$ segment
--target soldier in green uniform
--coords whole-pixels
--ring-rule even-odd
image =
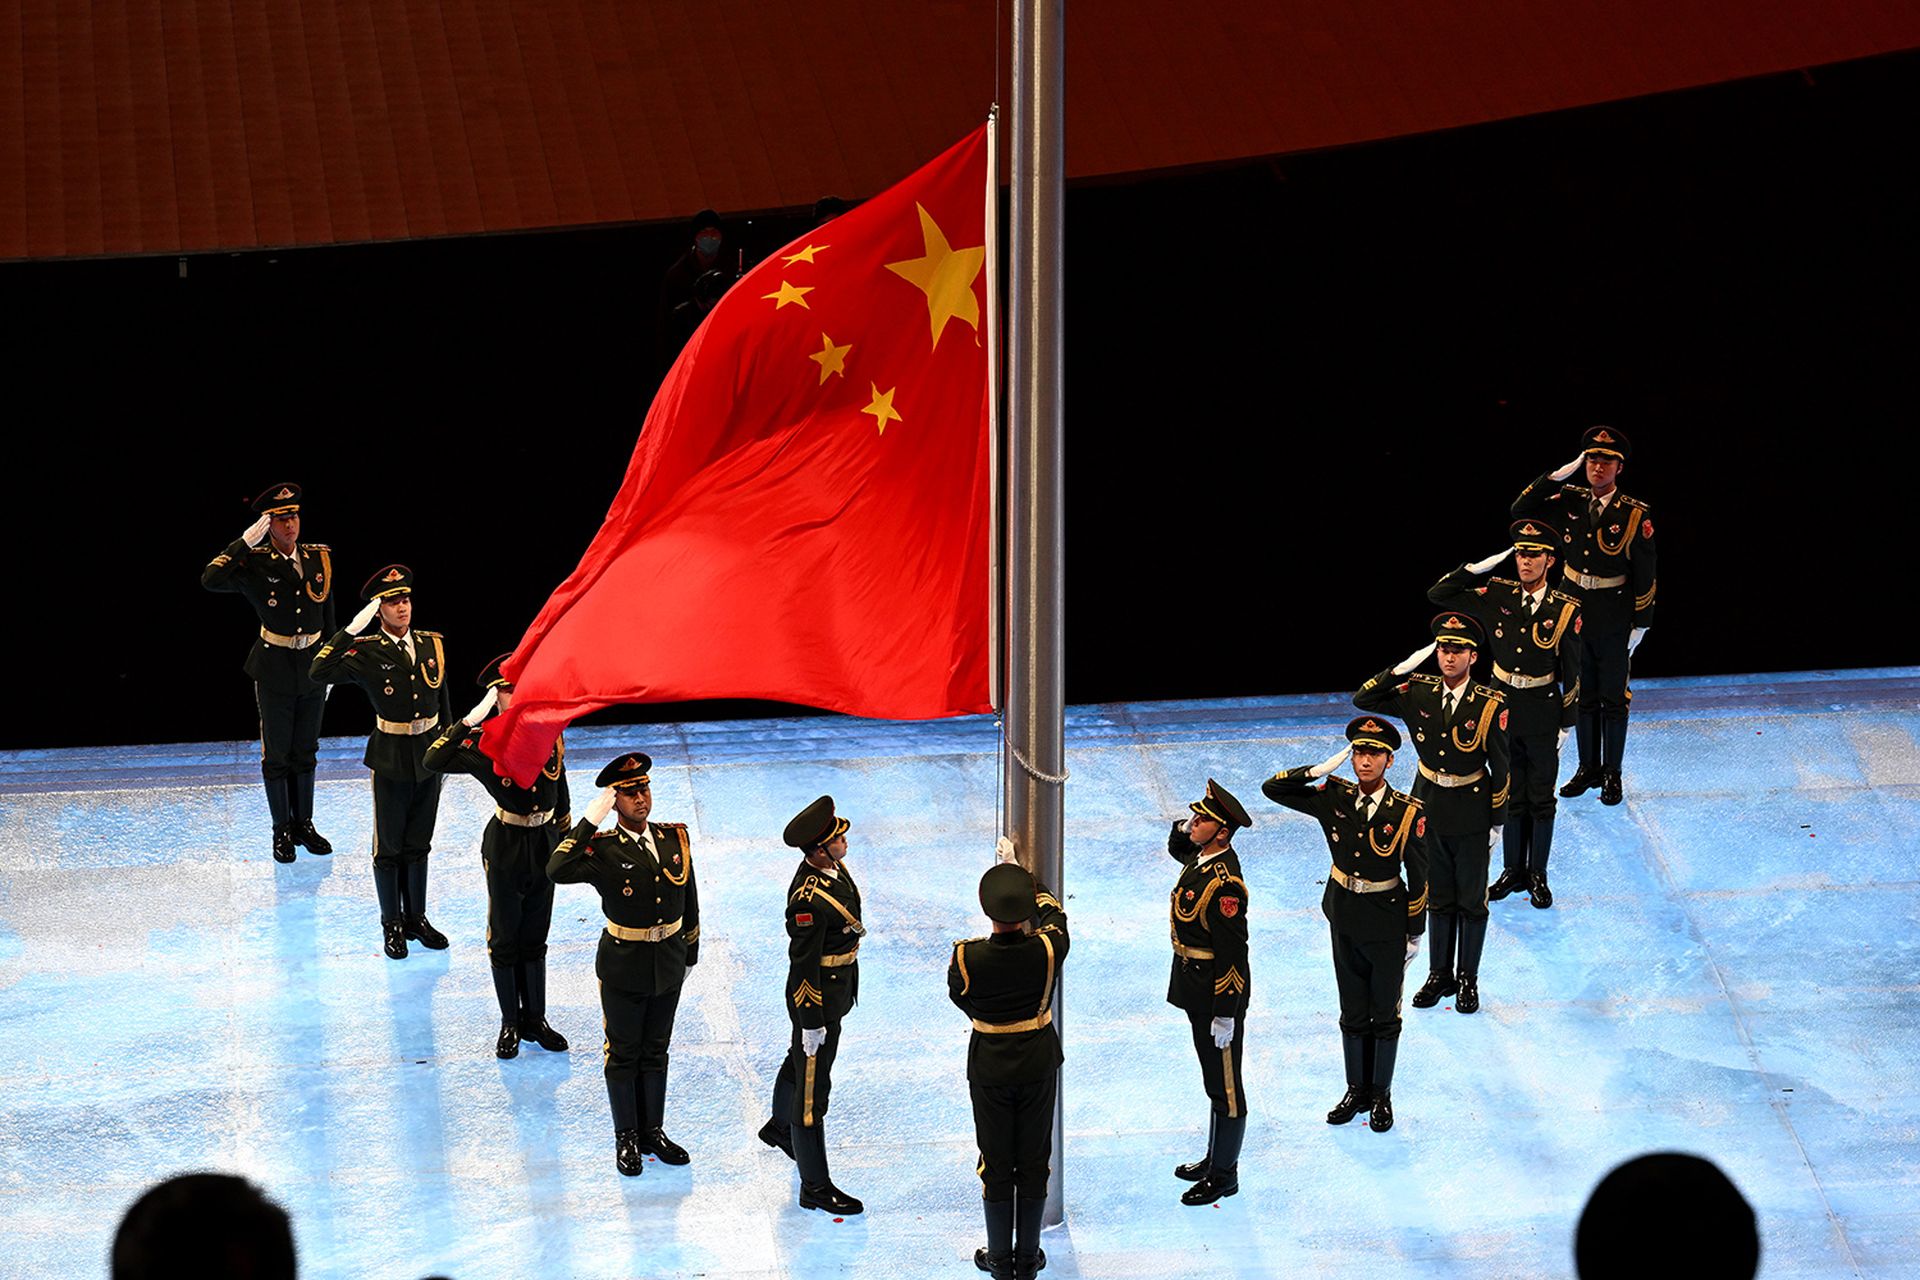
[[[323,684],[351,682],[363,689],[374,709],[375,723],[362,760],[373,772],[374,820],[373,870],[383,929],[385,954],[394,959],[406,958],[410,938],[433,950],[446,949],[449,941],[426,918],[428,864],[442,777],[426,767],[425,754],[434,734],[453,720],[442,635],[411,627],[413,571],[396,563],[378,570],[361,589],[368,603],[351,622],[317,649],[310,667],[312,678]],[[357,635],[378,616],[380,624],[373,632]]]
[[[789,945],[789,966],[783,1001],[792,1029],[791,1041],[774,1082],[771,1117],[758,1133],[761,1140],[786,1152],[800,1166],[799,1206],[847,1216],[863,1212],[863,1203],[833,1185],[826,1154],[824,1128],[843,1019],[858,1000],[860,939],[864,936],[859,889],[846,865],[848,819],[837,816],[832,796],[821,796],[792,819],[783,832],[784,843],[804,853],[789,885],[784,913]]]
[[[1350,747],[1318,764],[1281,771],[1263,784],[1263,794],[1277,803],[1318,820],[1333,858],[1321,904],[1330,925],[1334,968],[1339,996],[1347,1092],[1327,1115],[1328,1124],[1342,1125],[1367,1109],[1372,1130],[1383,1133],[1393,1125],[1391,1090],[1402,1023],[1400,1010],[1404,973],[1418,952],[1428,901],[1425,819],[1419,802],[1385,784],[1385,774],[1402,739],[1390,722],[1370,714],[1354,718],[1344,730]],[[1331,775],[1351,752],[1355,782]]]
[[[426,750],[425,765],[436,774],[465,773],[477,779],[495,802],[495,811],[482,834],[481,853],[488,894],[487,947],[502,1022],[495,1048],[497,1058],[515,1058],[522,1039],[529,1039],[551,1052],[566,1052],[569,1041],[547,1024],[545,955],[555,889],[545,870],[549,857],[572,822],[566,773],[564,737],[557,740],[549,759],[529,789],[499,774],[481,748],[486,717],[511,705],[513,687],[499,670],[508,653],[489,662],[478,675],[484,698],[459,721],[447,726]]]
[[[1251,992],[1248,952],[1248,890],[1231,840],[1235,832],[1252,826],[1241,803],[1211,778],[1202,799],[1189,805],[1192,817],[1172,824],[1167,852],[1183,865],[1169,900],[1173,956],[1167,1001],[1187,1013],[1206,1093],[1211,1102],[1208,1152],[1204,1158],[1175,1167],[1175,1177],[1197,1184],[1182,1195],[1182,1203],[1200,1206],[1237,1193],[1237,1160],[1243,1142],[1248,1107],[1242,1072],[1246,1013]]]
[[[1432,619],[1433,642],[1365,682],[1352,700],[1358,710],[1397,715],[1406,723],[1420,761],[1411,796],[1422,804],[1427,821],[1432,942],[1429,976],[1412,1000],[1414,1008],[1432,1008],[1443,996],[1456,995],[1456,1011],[1473,1014],[1481,1007],[1477,980],[1488,924],[1487,894],[1490,847],[1505,819],[1509,790],[1508,714],[1501,692],[1468,679],[1485,638],[1479,624],[1466,611],[1448,611]],[[1437,650],[1440,675],[1414,674],[1415,668]]]
[[[999,1280],[1030,1280],[1046,1262],[1039,1243],[1049,1178],[1058,1075],[1063,1056],[1051,1014],[1055,988],[1070,947],[1066,916],[1057,897],[1014,861],[1014,846],[1002,837],[998,864],[983,874],[979,888],[980,905],[994,925],[990,935],[956,943],[946,976],[950,1000],[973,1020],[967,1073],[976,1131],[988,1243],[975,1254],[976,1266]]]
[[[1623,433],[1600,425],[1582,434],[1583,451],[1576,459],[1532,482],[1513,503],[1512,516],[1538,519],[1559,530],[1563,552],[1562,573],[1568,593],[1580,601],[1582,614],[1577,731],[1578,768],[1558,794],[1571,799],[1599,786],[1603,804],[1614,805],[1624,799],[1621,772],[1629,715],[1629,661],[1653,621],[1657,583],[1654,532],[1649,505],[1620,492],[1617,482],[1632,447]],[[1585,486],[1566,483],[1576,471],[1584,471]]]
[[[296,844],[319,856],[332,853],[332,846],[313,825],[313,801],[318,739],[327,690],[310,676],[307,649],[332,632],[335,625],[334,583],[329,546],[300,540],[302,490],[298,484],[283,483],[264,490],[251,504],[259,519],[202,570],[201,582],[205,590],[241,594],[255,610],[260,630],[243,667],[254,683],[260,726],[262,775],[272,824],[272,857],[281,864],[294,862]]]
[[[596,959],[605,1027],[604,1070],[615,1131],[617,1169],[625,1176],[641,1175],[643,1155],[651,1153],[667,1164],[689,1164],[689,1154],[664,1134],[664,1105],[673,1025],[687,971],[697,964],[700,925],[697,887],[686,826],[678,823],[651,823],[650,756],[638,751],[624,753],[601,770],[594,784],[603,789],[588,806],[583,819],[555,848],[546,869],[555,884],[586,883],[599,892],[606,921]],[[610,811],[618,811],[616,827],[597,834],[597,827]]]
[[[1511,549],[1462,567],[1443,577],[1427,593],[1432,603],[1473,613],[1488,636],[1494,686],[1502,692],[1509,713],[1510,797],[1508,819],[1503,829],[1503,871],[1487,891],[1494,903],[1524,888],[1534,908],[1548,908],[1554,900],[1546,877],[1555,821],[1559,750],[1574,719],[1579,690],[1580,605],[1576,598],[1552,587],[1551,572],[1560,543],[1558,532],[1541,519],[1521,518],[1510,525]],[[1478,581],[1510,553],[1514,557],[1516,578],[1492,577]]]

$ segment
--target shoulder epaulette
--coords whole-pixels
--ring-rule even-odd
[[[1411,809],[1419,810],[1422,806],[1422,801],[1405,792],[1393,790],[1392,794]]]
[[[1430,686],[1437,686],[1443,682],[1440,676],[1422,673],[1413,673],[1408,678],[1408,683],[1418,683]]]
[[[1492,701],[1499,702],[1504,700],[1504,695],[1500,691],[1488,686],[1475,683],[1474,688],[1475,693]]]
[[[1620,493],[1618,499],[1622,505],[1636,508],[1645,511],[1650,510],[1649,504],[1642,500],[1636,499]]]
[[[269,554],[272,550],[270,543],[263,543],[249,547],[249,554]]]
[[[989,941],[986,936],[980,936],[978,937],[968,938],[955,941],[953,945],[956,948],[964,947],[973,943]]]
[[[1518,588],[1520,584],[1515,580],[1497,577],[1493,577],[1489,579],[1488,586],[1497,586]]]
[[[1568,483],[1563,483],[1562,494],[1584,495],[1590,497],[1591,493],[1589,487]]]
[[[443,634],[435,631],[416,629],[414,633],[419,636],[430,639],[444,639]]]
[[[1549,599],[1564,603],[1571,603],[1578,604],[1579,602],[1577,598],[1557,589],[1550,589]]]
[[[687,824],[683,822],[662,822],[654,824],[668,829],[683,830],[687,829]]]
[[[1326,784],[1336,786],[1345,791],[1351,791],[1358,785],[1351,780],[1335,775],[1331,775],[1325,780]]]
[[[308,542],[303,542],[298,545],[304,550],[319,551],[330,552],[331,548],[328,544],[323,544]]]

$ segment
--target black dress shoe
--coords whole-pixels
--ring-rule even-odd
[[[642,1131],[641,1146],[643,1151],[654,1155],[663,1163],[676,1166],[690,1164],[690,1157],[687,1151],[667,1137],[659,1127],[647,1132]]]
[[[1524,872],[1511,868],[1503,868],[1502,872],[1489,887],[1487,895],[1489,901],[1500,901],[1511,894],[1527,887],[1527,878]]]
[[[1457,1012],[1463,1014],[1471,1014],[1480,1010],[1480,1000],[1477,988],[1477,975],[1462,975],[1458,981],[1458,990],[1454,1007]]]
[[[1177,1178],[1190,1182],[1197,1182],[1205,1179],[1210,1171],[1211,1167],[1210,1158],[1204,1157],[1202,1159],[1176,1166],[1173,1172]]]
[[[640,1176],[643,1171],[643,1154],[641,1148],[640,1135],[638,1130],[629,1129],[616,1131],[616,1167],[623,1176]]]
[[[790,1131],[781,1129],[775,1120],[770,1118],[760,1129],[757,1136],[765,1144],[781,1151],[792,1160],[794,1156]]]
[[[1372,1093],[1371,1086],[1350,1084],[1344,1096],[1327,1115],[1327,1122],[1331,1125],[1344,1125],[1361,1112],[1367,1109]]]
[[[811,1210],[817,1209],[844,1216],[859,1215],[865,1210],[861,1201],[845,1193],[829,1181],[820,1185],[802,1183],[798,1200],[800,1207]]]
[[[543,1018],[538,1024],[524,1024],[517,1027],[519,1038],[533,1042],[546,1051],[558,1053],[568,1051],[569,1043],[563,1035],[552,1028]]]
[[[1459,988],[1452,974],[1443,974],[1430,971],[1426,980],[1413,997],[1411,1002],[1413,1007],[1423,1009],[1435,1006],[1442,997],[1453,995]]]
[[[273,832],[272,841],[272,856],[275,861],[284,864],[294,862],[296,857],[296,845],[291,829],[284,827],[276,827]]]
[[[1578,767],[1575,772],[1559,790],[1558,795],[1563,798],[1575,798],[1598,785],[1600,780],[1598,772]]]
[[[294,840],[305,848],[312,854],[319,856],[329,855],[334,851],[331,843],[318,833],[310,819],[293,823],[290,829]]]
[[[1211,1173],[1182,1195],[1181,1200],[1183,1204],[1194,1206],[1210,1204],[1222,1198],[1238,1194],[1237,1172],[1217,1174]]]
[[[1622,803],[1623,793],[1621,776],[1617,770],[1610,770],[1601,778],[1601,801],[1603,805],[1613,806]]]
[[[1379,1089],[1374,1092],[1369,1118],[1369,1128],[1375,1132],[1386,1132],[1393,1126],[1394,1118],[1391,1104],[1390,1089]]]
[[[383,921],[384,947],[385,954],[391,959],[405,959],[408,955],[408,947],[403,926],[398,919]]]
[[[500,1059],[512,1059],[518,1055],[520,1044],[519,1028],[513,1023],[502,1023],[496,1043],[496,1057]]]
[[[1012,1280],[1015,1274],[1012,1254],[990,1255],[985,1247],[976,1248],[974,1259],[977,1269],[987,1273],[995,1280]]]
[[[1531,877],[1529,889],[1529,900],[1532,906],[1539,909],[1551,908],[1553,901],[1553,896],[1544,873],[1534,873]]]
[[[423,914],[405,918],[404,930],[407,938],[419,941],[426,948],[436,950],[448,949],[449,943],[445,935],[436,929]]]

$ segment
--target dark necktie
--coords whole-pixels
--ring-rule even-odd
[[[1457,693],[1449,690],[1443,697],[1443,724],[1447,727],[1451,727],[1453,722],[1457,705]]]
[[[1597,497],[1590,500],[1588,511],[1589,522],[1590,528],[1597,528],[1602,518],[1603,506],[1601,499]]]

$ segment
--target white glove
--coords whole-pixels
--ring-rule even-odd
[[[1333,773],[1348,757],[1352,753],[1350,745],[1322,762],[1311,767],[1308,771],[1308,775],[1313,778],[1323,778]]]
[[[1484,574],[1488,572],[1513,553],[1514,548],[1510,546],[1502,549],[1499,553],[1482,560],[1470,563],[1465,566],[1469,572],[1476,574]]]
[[[998,863],[1018,863],[1017,850],[1011,839],[1003,835],[996,840],[996,858]]]
[[[803,1052],[805,1056],[811,1058],[817,1055],[827,1036],[827,1028],[803,1028],[800,1033]]]
[[[1436,642],[1429,642],[1392,668],[1393,673],[1397,675],[1406,675],[1418,667],[1430,656],[1435,652]]]
[[[368,602],[350,621],[346,629],[350,633],[360,633],[373,622],[379,611],[380,601],[376,599]]]
[[[597,827],[613,809],[615,794],[615,789],[609,786],[602,789],[587,806],[584,812],[585,818]]]
[[[1566,741],[1570,735],[1571,729],[1567,727],[1562,727],[1557,731],[1556,749],[1556,753],[1563,748]]]
[[[497,701],[497,686],[490,686],[481,700],[462,719],[465,724],[471,727],[480,725],[494,708]]]
[[[263,514],[242,534],[242,541],[251,546],[258,546],[265,539],[269,531],[272,520],[271,515]]]
[[[1585,465],[1586,456],[1583,452],[1573,460],[1565,464],[1550,474],[1555,481],[1564,481],[1581,469]]]
[[[1631,629],[1627,643],[1628,655],[1632,655],[1643,640],[1647,632],[1648,627],[1636,627]]]
[[[1216,1017],[1211,1020],[1211,1033],[1217,1048],[1226,1049],[1234,1038],[1236,1026],[1236,1020],[1232,1018]]]
[[[1420,952],[1420,936],[1410,936],[1407,940],[1407,946],[1403,971],[1409,968]]]
[[[1490,850],[1500,848],[1503,834],[1503,826],[1495,825],[1490,828]]]

